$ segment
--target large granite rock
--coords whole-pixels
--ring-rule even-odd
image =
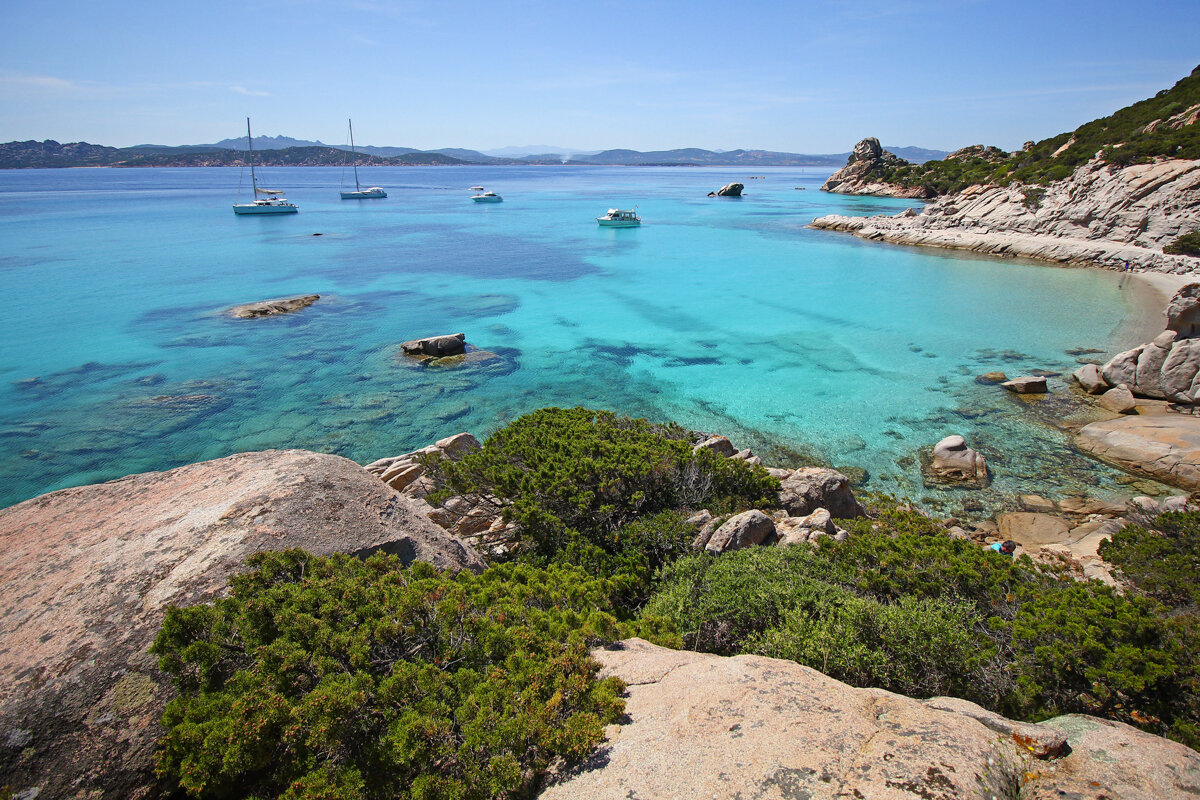
[[[1076,444],[1082,450],[1124,469],[1149,476],[1164,482],[1190,489],[1200,489],[1200,418],[1184,414],[1161,414],[1163,415],[1131,416],[1088,424],[1082,428],[1076,436]]]
[[[967,446],[964,438],[960,435],[952,435],[944,438],[934,446],[928,471],[938,480],[982,486],[987,486],[989,477],[986,459],[981,453]]]
[[[1200,339],[1182,339],[1174,330],[1166,330],[1151,342],[1119,354],[1104,365],[1101,371],[1104,378],[1110,385],[1126,384],[1135,395],[1187,404],[1195,404],[1200,396]]]
[[[774,544],[776,539],[775,522],[760,510],[750,510],[733,516],[717,528],[705,545],[705,549],[712,553],[720,553],[760,545]]]
[[[594,651],[606,674],[619,676],[628,684],[627,723],[611,726],[601,750],[582,767],[561,775],[539,796],[544,800],[617,800],[621,798],[711,798],[923,800],[991,800],[997,797],[1151,800],[1200,794],[1200,755],[1186,747],[1117,723],[1074,714],[1035,724],[1015,722],[954,697],[917,700],[876,689],[856,689],[794,662],[754,656],[723,657],[661,648],[635,638],[621,644],[621,649]]]
[[[1181,338],[1188,338],[1197,336],[1200,332],[1200,287],[1200,283],[1193,283],[1180,288],[1169,303],[1165,311],[1166,321],[1166,329],[1177,332]]]
[[[856,217],[832,215],[813,220],[816,228],[846,231],[867,239],[896,243],[963,249],[995,255],[1029,257],[1048,261],[1120,269],[1127,263],[1134,268],[1183,274],[1200,273],[1200,258],[1164,254],[1161,247],[1193,229],[1200,210],[1200,160],[1171,159],[1119,168],[1094,159],[1082,165],[1068,178],[1048,184],[1037,203],[1030,203],[1025,186],[1015,182],[1006,187],[973,185],[958,193],[937,199],[915,215]]]
[[[796,470],[781,481],[780,503],[790,516],[802,517],[824,507],[835,518],[846,519],[864,516],[863,509],[854,497],[849,478],[836,470],[814,467],[807,467]]]
[[[741,197],[744,189],[744,185],[740,183],[735,182],[726,185],[722,187],[715,192],[715,196],[724,197]]]
[[[909,188],[883,182],[880,174],[888,168],[909,165],[907,161],[883,149],[877,138],[869,137],[856,144],[849,158],[846,166],[832,174],[822,186],[820,190],[834,193],[864,195],[873,195],[923,199],[929,196],[924,188]]]
[[[169,688],[148,651],[168,604],[188,605],[214,600],[252,552],[300,547],[317,554],[391,552],[408,562],[419,559],[447,569],[483,569],[475,553],[413,510],[411,503],[353,462],[337,456],[292,450],[252,453],[50,493],[0,511],[0,727],[0,781],[23,797],[154,798],[169,793],[152,775],[154,749]]]
[[[403,342],[400,347],[405,354],[417,356],[442,357],[462,354],[466,351],[465,339],[465,332],[445,335],[439,335]]]

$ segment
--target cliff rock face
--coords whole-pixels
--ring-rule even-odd
[[[17,797],[152,798],[168,793],[151,775],[161,713],[170,693],[167,683],[148,652],[168,604],[191,604],[213,600],[252,552],[302,547],[316,554],[390,552],[407,561],[421,559],[447,569],[483,569],[477,554],[412,509],[411,502],[348,459],[297,450],[241,454],[160,473],[139,474],[107,483],[56,491],[0,511],[0,772]]]
[[[866,217],[826,216],[814,220],[813,227],[851,232],[860,237],[897,243],[967,249],[991,254],[1030,257],[1057,262],[1119,267],[1128,262],[1134,267],[1174,273],[1200,272],[1200,259],[1162,254],[1162,246],[1196,229],[1200,215],[1200,160],[1175,159],[1117,168],[1095,160],[1080,167],[1068,178],[1043,187],[976,185],[928,204],[919,214]]]
[[[880,173],[889,167],[904,166],[909,162],[883,149],[878,140],[872,137],[861,141],[854,147],[846,166],[836,172],[822,185],[821,190],[840,194],[873,195],[908,198],[924,198],[928,196],[923,188],[908,188],[886,183],[880,179]]]
[[[540,795],[543,800],[615,800],[619,798],[855,798],[878,800],[983,800],[998,797],[1151,800],[1200,794],[1200,755],[1186,747],[1117,723],[1074,714],[1035,724],[1013,722],[966,701],[950,698],[917,700],[876,689],[856,689],[794,662],[751,656],[725,657],[664,649],[634,638],[620,649],[595,651],[607,674],[616,674],[628,684],[627,723],[611,726],[601,750],[584,766],[561,776]]]

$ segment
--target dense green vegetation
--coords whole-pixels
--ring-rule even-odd
[[[1074,130],[1034,143],[1032,147],[1002,159],[975,157],[942,160],[881,169],[879,179],[909,187],[925,187],[930,196],[957,192],[973,184],[1008,184],[1014,181],[1042,185],[1068,177],[1076,168],[1099,154],[1104,161],[1117,166],[1146,162],[1158,157],[1200,159],[1200,124],[1172,126],[1170,120],[1200,103],[1200,66],[1189,75],[1153,97],[1123,108],[1109,116],[1089,122]],[[1069,142],[1069,146],[1057,156],[1053,155]]]
[[[1200,256],[1200,231],[1196,231],[1179,237],[1163,248],[1164,253],[1181,255]]]
[[[394,557],[317,558],[298,551],[253,556],[248,573],[232,579],[230,596],[211,605],[169,610],[153,651],[180,692],[167,710],[158,770],[197,798],[517,798],[531,795],[548,763],[585,756],[622,709],[619,681],[598,681],[588,647],[628,635],[719,654],[754,653],[796,660],[854,685],[879,687],[916,696],[954,695],[1023,720],[1079,711],[1115,719],[1200,746],[1200,513],[1161,515],[1151,526],[1127,528],[1101,550],[1132,585],[1125,594],[1023,557],[1015,560],[948,535],[941,524],[888,497],[867,497],[871,518],[840,521],[851,533],[844,543],[754,548],[713,556],[690,549],[695,532],[685,515],[702,506],[721,513],[776,504],[778,484],[760,468],[693,449],[693,436],[683,429],[579,408],[542,410],[515,421],[460,461],[430,464],[443,489],[431,499],[465,491],[488,495],[522,528],[522,540],[481,575],[449,576],[419,563],[406,569]]]
[[[480,450],[458,461],[431,465],[446,488],[430,497],[432,503],[451,494],[477,494],[497,498],[506,518],[520,524],[523,539],[516,555],[538,565],[554,562],[584,563],[603,574],[634,571],[648,579],[653,570],[682,553],[695,534],[684,529],[679,513],[706,507],[714,513],[778,506],[779,483],[762,469],[704,450],[694,453],[691,433],[675,424],[657,425],[603,411],[549,408],[526,415],[489,437]]]
[[[675,624],[686,647],[724,654],[748,652],[796,660],[854,685],[879,687],[916,696],[946,694],[962,697],[1016,718],[1035,719],[1076,711],[1119,719],[1197,746],[1200,742],[1195,725],[1200,664],[1194,649],[1195,627],[1179,626],[1154,599],[1122,596],[1097,581],[1080,582],[1024,558],[1015,560],[947,536],[940,526],[917,513],[883,501],[879,520],[844,521],[852,535],[843,543],[823,539],[818,547],[754,548],[711,558],[701,554],[683,558],[668,567],[643,613]]]
[[[168,731],[159,757],[159,771],[197,797],[292,798],[480,798],[525,796],[546,764],[558,757],[579,757],[591,749],[622,710],[619,680],[597,681],[588,648],[619,634],[611,609],[616,584],[564,568],[541,570],[524,565],[499,565],[478,576],[466,572],[452,578],[420,563],[405,569],[396,557],[377,555],[364,562],[350,557],[317,558],[297,550],[253,556],[250,572],[234,578],[230,596],[211,605],[170,609],[153,649],[180,692],[163,717]]]

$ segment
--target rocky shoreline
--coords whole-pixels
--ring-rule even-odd
[[[919,212],[912,208],[893,216],[853,217],[832,214],[812,220],[813,228],[848,232],[865,239],[901,244],[959,249],[999,256],[1030,258],[1059,264],[1117,269],[1126,268],[1183,276],[1200,275],[1200,258],[1165,254],[1162,247],[1195,227],[1200,208],[1200,160],[1167,160],[1115,169],[1096,159],[1075,171],[1071,177],[1043,187],[977,185],[933,201]]]

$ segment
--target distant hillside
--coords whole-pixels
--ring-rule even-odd
[[[1084,124],[1074,130],[1037,142],[1030,142],[1021,150],[1011,153],[979,145],[961,150],[942,160],[898,166],[881,165],[872,177],[876,181],[910,188],[924,187],[928,196],[954,193],[974,184],[994,184],[1005,186],[1014,181],[1029,184],[1045,185],[1068,177],[1081,165],[1098,156],[1103,161],[1118,167],[1147,162],[1159,157],[1200,160],[1200,71],[1199,65],[1190,75],[1152,97],[1123,108],[1108,116]]]
[[[245,152],[229,149],[199,149],[192,147],[168,148],[150,145],[127,148],[116,148],[80,143],[61,144],[52,140],[0,143],[0,169],[98,166],[119,167],[159,167],[234,166],[247,163]],[[346,151],[326,146],[305,146],[255,151],[256,163],[266,166],[339,166],[348,162]],[[351,161],[359,165],[398,166],[423,165],[453,165],[467,163],[462,160],[439,153],[410,152],[396,157],[383,157],[360,153]]]

